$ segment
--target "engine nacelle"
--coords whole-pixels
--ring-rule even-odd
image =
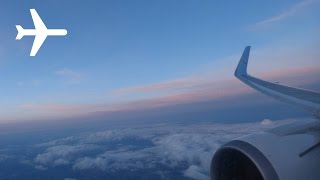
[[[216,180],[320,180],[320,147],[316,148],[305,154],[302,153],[314,145],[317,141],[315,136],[306,134],[283,136],[279,136],[268,133],[263,133],[261,134],[249,135],[227,143],[217,150],[212,159],[210,169],[211,179]]]

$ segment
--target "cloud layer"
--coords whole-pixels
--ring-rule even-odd
[[[234,138],[244,135],[258,132],[290,122],[291,121],[280,121],[274,122],[270,120],[264,120],[260,123],[224,124],[214,124],[192,125],[188,124],[180,125],[170,125],[162,124],[145,127],[109,130],[89,133],[76,136],[72,136],[43,143],[33,146],[44,150],[39,153],[31,161],[32,166],[36,169],[43,171],[49,170],[55,167],[64,166],[71,167],[75,174],[84,171],[97,170],[104,173],[110,174],[120,172],[131,172],[150,171],[158,176],[170,178],[173,173],[178,173],[182,177],[186,177],[194,179],[208,179],[210,162],[213,155],[220,145]]]

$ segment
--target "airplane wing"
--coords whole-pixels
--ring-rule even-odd
[[[267,95],[289,103],[298,105],[307,110],[316,116],[319,120],[307,118],[300,120],[291,121],[262,133],[255,133],[237,138],[221,146],[214,154],[211,161],[210,170],[211,179],[219,180],[232,179],[250,179],[279,180],[288,179],[293,180],[308,179],[312,179],[316,180],[320,179],[320,172],[318,170],[320,159],[319,155],[320,151],[320,93],[313,91],[278,84],[265,81],[249,75],[248,76],[247,69],[250,50],[250,46],[245,48],[234,75],[240,80],[249,86]]]
[[[247,46],[244,51],[235,72],[235,76],[240,80],[246,84],[254,89],[259,91],[262,93],[288,103],[297,105],[313,114],[316,118],[320,119],[320,93],[318,92],[304,89],[293,87],[288,86],[275,83],[268,82],[249,75],[247,72],[248,61],[250,52],[250,46]]]
[[[40,48],[44,42],[47,36],[47,34],[45,32],[47,29],[45,25],[38,14],[35,9],[30,9],[31,14],[34,24],[35,28],[37,33],[36,33],[35,37],[31,51],[30,56],[35,56]]]

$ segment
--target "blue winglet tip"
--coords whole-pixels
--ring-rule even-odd
[[[247,46],[244,50],[237,67],[235,72],[235,76],[238,77],[245,75],[247,75],[247,68],[248,62],[251,46]]]

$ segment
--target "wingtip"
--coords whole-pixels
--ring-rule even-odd
[[[251,47],[252,46],[246,46],[245,50],[249,51],[250,53]]]
[[[241,57],[235,72],[234,75],[239,78],[240,77],[244,75],[247,75],[247,68],[248,62],[251,46],[246,46]]]

